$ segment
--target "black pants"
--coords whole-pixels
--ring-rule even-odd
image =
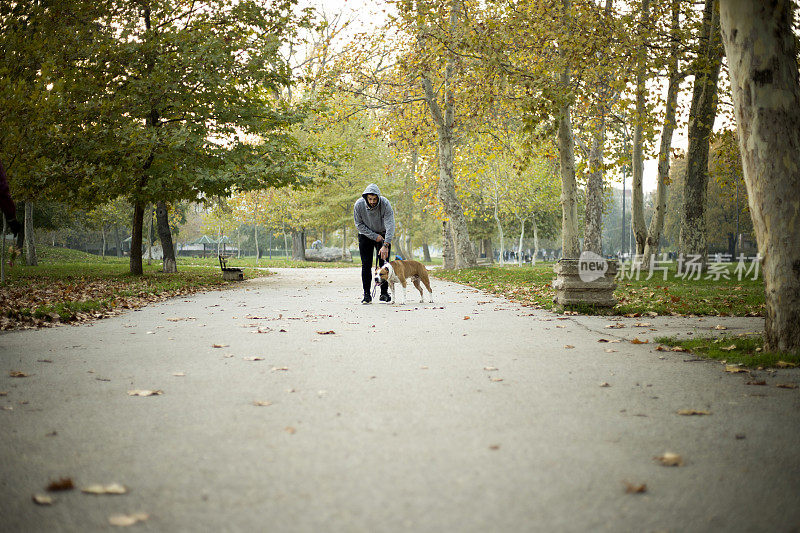
[[[358,234],[359,249],[362,265],[362,269],[361,273],[363,286],[365,294],[371,294],[373,275],[372,271],[373,263],[373,258],[376,254],[376,250],[378,250],[384,245],[369,238],[364,235]],[[382,282],[380,290],[381,295],[388,294],[388,282]],[[379,266],[383,265],[385,261],[379,257]],[[389,252],[391,251],[391,244],[388,244]]]

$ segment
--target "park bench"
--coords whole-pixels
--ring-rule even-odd
[[[223,275],[223,280],[227,280],[236,281],[243,280],[243,272],[241,268],[227,266],[228,262],[232,255],[230,254],[218,254],[221,271]]]

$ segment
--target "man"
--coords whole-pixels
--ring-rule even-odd
[[[356,201],[354,207],[354,219],[358,234],[359,250],[362,263],[362,270],[361,274],[364,293],[362,303],[367,304],[371,302],[372,260],[376,250],[378,250],[379,260],[379,266],[383,265],[388,259],[394,234],[395,226],[392,206],[386,198],[381,196],[379,188],[374,184],[369,184],[360,198]],[[384,281],[381,285],[380,296],[380,301],[389,302],[388,283]]]

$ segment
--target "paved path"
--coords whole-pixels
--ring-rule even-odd
[[[668,330],[711,334],[716,324],[727,324],[730,332],[758,330],[763,323],[754,319],[647,319],[657,331],[632,326],[643,319],[621,319],[627,328],[608,330],[609,318],[564,317],[527,308],[459,286],[433,280],[435,304],[359,305],[359,275],[355,269],[286,269],[269,278],[245,282],[239,289],[176,299],[88,325],[0,335],[0,429],[0,531],[104,531],[112,514],[146,512],[149,519],[132,527],[142,531],[452,532],[530,531],[797,531],[800,526],[800,390],[776,388],[775,383],[800,381],[800,370],[756,373],[768,386],[745,385],[753,377],[724,373],[719,363],[687,362],[687,354],[655,351],[653,344],[601,343],[598,339],[645,338]],[[75,491],[55,493],[56,504],[42,508],[30,500],[52,480],[70,476],[77,485],[118,482],[130,488],[126,495],[94,496]],[[665,452],[680,453],[686,465],[664,468],[652,458]],[[161,389],[163,396],[128,397],[130,389]],[[624,482],[648,486],[644,494],[626,494]],[[678,409],[710,410],[711,416],[678,416]],[[28,378],[9,378],[10,370],[28,373]]]

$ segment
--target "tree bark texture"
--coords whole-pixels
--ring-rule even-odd
[[[502,225],[499,216],[497,203],[495,203],[494,210],[494,217],[498,230],[500,244],[499,253],[499,264],[504,264],[504,234]]]
[[[163,272],[168,273],[173,273],[177,272],[177,266],[172,237],[169,225],[168,209],[166,205],[163,201],[159,201],[156,205],[157,230],[162,247],[163,261]]]
[[[681,217],[680,250],[684,255],[700,255],[703,266],[707,263],[706,214],[710,136],[712,132],[716,114],[718,77],[721,63],[722,48],[720,35],[719,10],[717,0],[706,0],[700,43],[701,48],[693,70],[695,77],[692,100],[689,117],[688,135],[687,165]]]
[[[792,30],[792,3],[780,0],[724,0],[721,4],[721,25],[731,76],[731,83],[744,175],[755,232],[761,257],[766,293],[765,349],[772,351],[800,352],[800,198],[800,168],[797,158],[800,151],[800,89],[794,36]]]
[[[589,155],[589,169],[586,186],[585,222],[584,233],[584,249],[602,256],[602,215],[604,199],[603,194],[603,159],[604,125],[601,125],[593,135]]]
[[[580,247],[578,238],[577,187],[575,171],[574,139],[571,121],[571,104],[567,101],[560,110],[558,133],[558,148],[560,160],[560,170],[562,185],[561,197],[562,211],[562,257],[569,259],[578,259],[580,254]],[[571,77],[569,65],[565,65],[560,77],[561,87],[565,94],[569,92]],[[565,20],[565,26],[569,26],[568,21],[571,0],[562,0],[562,15]],[[561,53],[564,60],[563,52]]]
[[[447,269],[451,269],[455,268],[455,255],[451,225],[452,224],[444,220],[443,225],[443,268]]]
[[[643,267],[649,268],[651,255],[657,254],[661,234],[663,230],[666,207],[667,191],[669,181],[670,161],[670,150],[674,132],[678,93],[682,75],[678,72],[680,43],[678,35],[680,20],[680,0],[672,0],[672,15],[670,56],[668,62],[669,81],[665,106],[665,116],[661,134],[661,138],[658,161],[657,186],[654,211],[650,223],[645,244]]]
[[[429,246],[427,242],[423,242],[423,261],[426,262],[430,263],[431,262],[431,258]]]
[[[38,262],[36,252],[34,233],[33,215],[34,205],[32,201],[26,201],[24,209],[24,228],[26,257],[26,264],[29,266],[37,266]]]
[[[132,275],[143,275],[142,253],[144,206],[140,201],[134,201],[132,223],[130,257],[130,271]]]
[[[644,147],[643,128],[646,112],[646,82],[647,60],[647,43],[646,38],[650,15],[649,0],[643,0],[641,5],[640,28],[641,37],[637,54],[636,81],[636,109],[632,143],[632,224],[637,255],[643,255],[647,234],[647,230],[644,215],[643,183],[644,163],[643,151]]]
[[[300,261],[306,261],[305,250],[305,229],[299,230],[292,230],[292,259]]]
[[[538,228],[536,221],[536,217],[532,217],[533,236],[534,244],[534,250],[531,263],[535,265],[539,250]]]
[[[517,254],[518,265],[521,266],[523,261],[522,258],[522,249],[524,237],[525,229],[525,219],[520,219],[521,225],[521,231],[518,243]]]

